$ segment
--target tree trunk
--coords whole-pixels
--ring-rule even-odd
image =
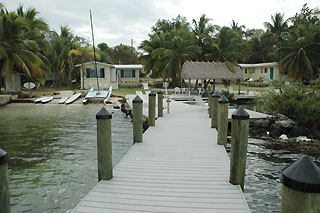
[[[196,91],[198,84],[198,79],[196,79],[196,82],[194,88]]]

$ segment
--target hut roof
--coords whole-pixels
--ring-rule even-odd
[[[183,64],[181,74],[182,79],[213,79],[217,80],[222,79],[226,79],[230,80],[235,79],[241,79],[243,78],[243,74],[241,71],[240,67],[236,65],[232,65],[233,67],[233,71],[230,71],[226,63],[224,62],[198,62],[188,61]]]

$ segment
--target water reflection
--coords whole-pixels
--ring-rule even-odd
[[[80,200],[84,196],[88,193],[97,182],[96,141],[96,123],[95,114],[101,109],[102,105],[89,105],[85,106],[79,105],[45,105],[23,104],[11,104],[7,106],[0,108],[0,134],[1,136],[0,147],[8,152],[9,156],[9,175],[12,212],[64,212],[73,208]],[[109,111],[114,112],[112,120],[113,156],[113,165],[115,165],[130,148],[132,145],[132,124],[129,118],[125,118],[121,112],[113,109],[108,109]]]

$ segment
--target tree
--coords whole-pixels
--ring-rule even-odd
[[[271,15],[271,18],[272,22],[265,22],[264,25],[267,29],[267,33],[268,32],[276,38],[278,48],[279,47],[281,47],[283,39],[282,38],[284,33],[288,31],[288,19],[286,20],[284,20],[284,14],[278,13],[274,14],[276,15]]]
[[[136,48],[126,45],[121,44],[114,47],[110,55],[111,58],[113,63],[116,64],[136,64],[138,60],[138,54],[135,49]]]
[[[175,29],[169,32],[165,37],[165,46],[157,49],[153,50],[151,54],[152,58],[156,59],[162,62],[165,66],[163,71],[166,76],[170,76],[172,82],[172,86],[180,86],[181,78],[181,70],[183,63],[187,60],[191,60],[197,57],[197,54],[201,54],[201,50],[198,46],[194,45],[193,34],[185,28],[181,28],[179,29]]]
[[[12,74],[15,72],[23,73],[36,82],[44,82],[44,71],[40,68],[45,66],[43,62],[40,57],[36,54],[39,49],[38,43],[26,37],[27,32],[30,30],[26,20],[14,12],[8,12],[3,6],[0,11],[0,78],[3,78],[12,83]]]
[[[73,63],[74,59],[80,61],[81,65],[81,68],[80,75],[82,75],[82,79],[84,79],[84,74],[85,68],[84,63],[89,60],[93,58],[94,54],[93,50],[92,49],[88,44],[85,46],[80,46],[80,44],[76,44],[76,48],[69,51],[68,56],[72,58],[73,59],[72,61]],[[97,60],[100,60],[100,55],[96,53],[96,56]],[[84,82],[82,82],[81,87],[82,88],[84,88]],[[69,80],[71,80],[72,71],[70,74]]]
[[[241,37],[242,38],[245,34],[245,33],[244,29],[246,28],[245,25],[240,25],[240,27],[237,21],[236,23],[233,19],[231,23],[231,28],[234,32],[238,33]]]
[[[197,41],[197,45],[201,48],[202,52],[200,59],[200,60],[204,61],[205,59],[206,50],[208,45],[208,40],[210,39],[210,35],[214,32],[214,26],[208,23],[211,19],[208,18],[207,19],[205,14],[203,14],[200,18],[198,22],[194,19],[192,20],[193,28],[192,30],[195,36]]]

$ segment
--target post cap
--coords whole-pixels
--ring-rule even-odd
[[[303,156],[298,160],[282,171],[281,176],[281,182],[286,186],[291,189],[302,192],[311,193],[320,193],[320,168],[307,156]]]
[[[156,96],[156,94],[152,91],[151,91],[148,96]]]
[[[143,101],[138,94],[132,101],[134,103],[143,103]]]
[[[214,90],[210,90],[209,94],[211,94],[211,95],[215,93],[215,91]]]
[[[96,115],[96,119],[99,120],[107,120],[112,118],[112,116],[103,106],[102,108]]]
[[[3,164],[7,164],[8,160],[8,156],[7,152],[6,152],[0,148],[0,166],[5,165]]]
[[[163,90],[162,92],[161,90],[156,93],[158,94],[163,94]]]
[[[218,102],[221,104],[225,104],[229,103],[229,100],[223,95],[219,100]]]
[[[248,120],[250,117],[248,113],[246,111],[241,105],[239,108],[232,113],[232,119],[241,120]]]
[[[220,95],[218,91],[215,91],[213,95],[212,93],[212,97],[219,98],[220,98]]]

